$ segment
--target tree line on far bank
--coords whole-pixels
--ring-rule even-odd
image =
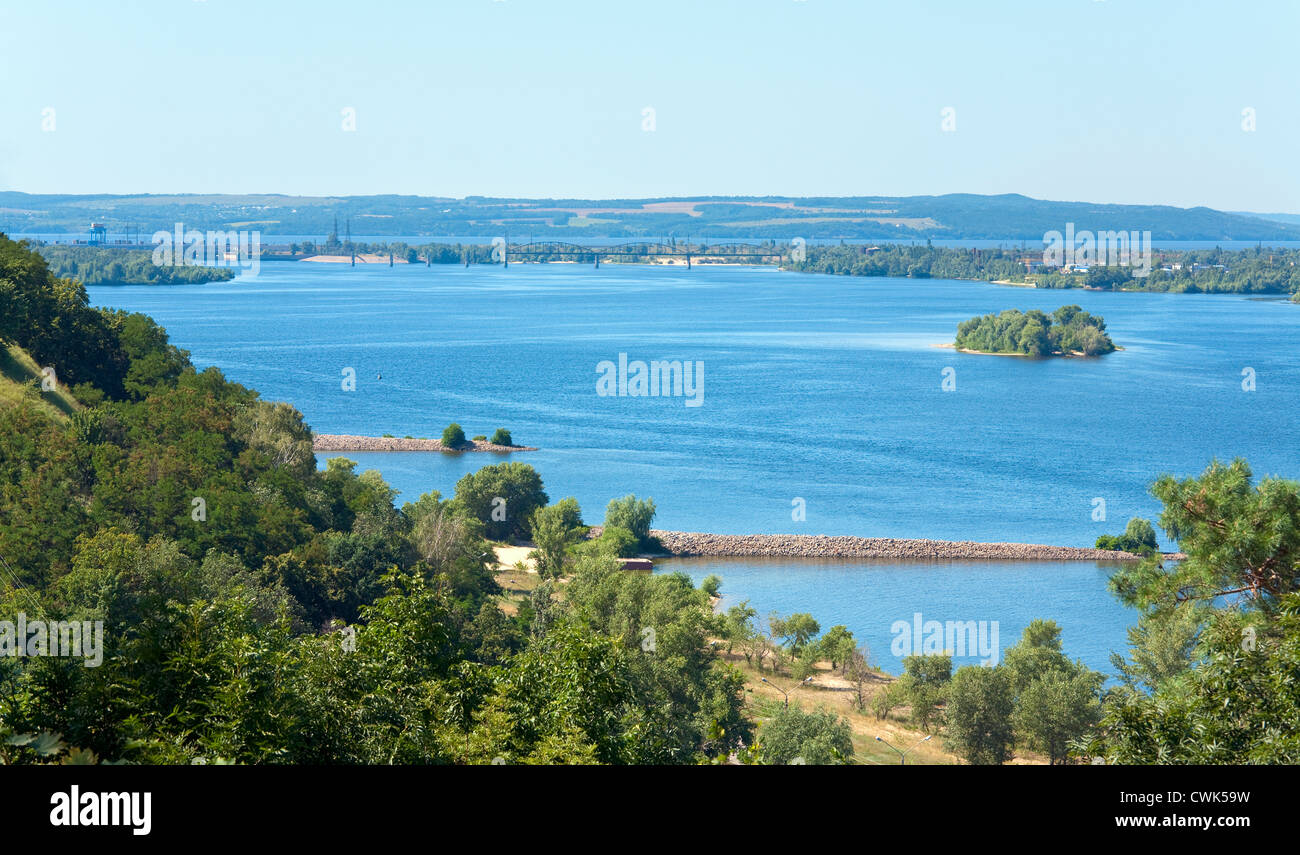
[[[1095,265],[1080,273],[1040,266],[1043,252],[1022,248],[963,248],[884,243],[872,245],[807,246],[803,259],[784,262],[791,270],[868,277],[933,278],[1023,282],[1042,288],[1085,288],[1186,293],[1271,293],[1300,295],[1300,249],[1261,247],[1239,250],[1153,250],[1153,267],[1146,276],[1134,275],[1136,267]]]

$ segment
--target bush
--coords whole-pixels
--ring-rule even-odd
[[[1154,528],[1148,520],[1141,518],[1131,518],[1122,535],[1103,535],[1098,538],[1096,544],[1097,548],[1130,552],[1139,555],[1151,555],[1159,550],[1158,542]]]
[[[445,448],[458,448],[462,446],[466,443],[466,437],[460,425],[453,422],[446,427],[442,433],[441,442]]]
[[[512,446],[514,445],[510,431],[503,428],[498,428],[492,435],[490,441],[493,444],[505,446]]]
[[[722,582],[721,577],[715,574],[710,574],[701,581],[700,588],[711,597],[716,597],[720,596],[720,586]]]
[[[872,699],[872,710],[874,717],[878,720],[886,719],[895,707],[903,705],[905,701],[903,697],[904,691],[896,681],[876,691]]]
[[[613,526],[606,526],[603,530],[601,536],[595,541],[599,552],[620,557],[631,557],[635,555],[638,549],[639,542],[633,533],[624,528]]]
[[[472,439],[477,442],[487,441],[486,435],[475,435]]]

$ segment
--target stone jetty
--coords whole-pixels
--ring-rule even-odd
[[[800,558],[860,558],[933,561],[943,560],[1136,561],[1142,557],[1128,552],[1088,548],[1002,542],[981,542],[815,535],[730,535],[652,530],[651,535],[658,538],[668,554],[680,556],[762,556]],[[1166,558],[1177,560],[1184,556],[1176,553],[1165,553]]]
[[[440,440],[408,438],[318,434],[313,437],[313,449],[318,452],[447,452],[451,453],[466,452],[487,452],[504,453],[539,450],[530,446],[505,446],[482,441],[468,441],[462,446],[448,449]]]

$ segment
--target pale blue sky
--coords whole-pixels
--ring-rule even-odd
[[[1050,199],[1208,206],[1231,210],[1300,212],[1300,59],[1300,1],[1227,3],[1190,0],[1013,0],[884,3],[817,0],[586,2],[562,0],[442,0],[438,2],[245,2],[241,0],[143,0],[114,3],[6,0],[0,18],[0,189],[34,192],[234,192],[609,197],[721,194],[890,195],[1017,192]],[[356,132],[342,131],[341,109],[356,110]],[[956,131],[941,130],[941,110],[955,108]],[[1256,110],[1256,131],[1242,131],[1242,110]],[[54,108],[55,131],[42,131],[43,109]],[[655,109],[655,131],[642,130],[645,107]]]

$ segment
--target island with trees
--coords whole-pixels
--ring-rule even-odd
[[[149,250],[130,250],[90,246],[41,245],[35,248],[45,260],[54,276],[77,281],[86,286],[147,284],[152,285],[197,284],[229,281],[237,274],[238,268],[197,265],[156,265]]]
[[[1118,349],[1105,331],[1105,321],[1100,317],[1089,314],[1076,305],[1060,307],[1050,315],[1038,310],[1023,312],[1013,309],[971,319],[960,324],[954,346],[965,353],[1020,355],[1037,357],[1058,356],[1099,356]]]

